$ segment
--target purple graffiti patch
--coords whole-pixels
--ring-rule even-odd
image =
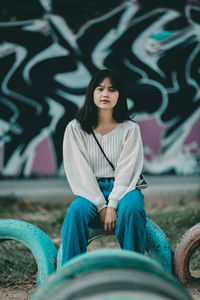
[[[154,118],[139,122],[138,123],[140,127],[143,143],[146,146],[150,148],[154,155],[158,155],[160,152],[162,148],[161,142],[162,140],[162,135],[164,131],[165,127],[160,125],[155,118]],[[146,158],[148,159],[148,155],[145,156],[147,156]]]
[[[200,117],[194,124],[191,128],[189,133],[186,139],[184,144],[192,144],[190,143],[195,142],[200,143]]]
[[[52,175],[56,174],[56,165],[54,157],[52,150],[52,146],[49,138],[46,138],[36,147],[35,152],[35,157],[32,168],[32,172],[30,173]]]

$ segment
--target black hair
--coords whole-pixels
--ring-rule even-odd
[[[109,78],[112,85],[119,93],[119,97],[116,105],[113,109],[113,116],[114,120],[120,123],[126,120],[130,120],[127,103],[127,99],[123,83],[117,72],[107,69],[103,69],[94,74],[87,88],[86,93],[85,101],[82,107],[77,114],[76,118],[81,125],[82,129],[88,133],[91,133],[93,129],[97,126],[98,118],[98,109],[94,102],[93,94],[95,89],[105,78]]]

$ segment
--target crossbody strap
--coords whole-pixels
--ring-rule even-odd
[[[141,172],[137,185],[136,183],[136,188],[142,189],[146,189],[144,188],[148,187],[148,185],[145,179],[143,174]],[[98,140],[93,131],[92,130],[92,134],[94,138],[102,153],[106,159],[108,163],[109,163],[113,170],[114,172],[115,170],[115,168],[111,161],[109,160],[101,146]]]
[[[92,130],[92,134],[101,151],[106,159],[112,168],[114,172],[115,170],[115,168],[111,161],[109,160],[101,146],[98,140],[93,131]]]

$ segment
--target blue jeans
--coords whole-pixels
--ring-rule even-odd
[[[100,227],[99,216],[96,206],[90,201],[82,197],[78,196],[74,200],[69,207],[61,229],[63,252],[63,258],[62,262],[63,264],[71,258],[87,251],[87,246],[90,228],[95,228]],[[119,244],[122,249],[135,251],[144,254],[146,243],[146,233],[145,229],[146,225],[146,214],[144,206],[144,197],[140,190],[136,189],[126,194],[118,203],[117,212],[118,217],[115,232]],[[107,202],[108,202],[108,197],[113,187],[114,179],[107,179],[104,181],[99,181],[99,186]]]

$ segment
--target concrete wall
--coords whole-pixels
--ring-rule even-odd
[[[2,177],[64,176],[62,160],[62,142],[64,130],[67,124],[83,104],[86,87],[93,73],[105,67],[119,69],[123,75],[126,86],[130,114],[136,114],[135,118],[140,126],[143,139],[145,154],[144,170],[150,174],[173,173],[183,175],[199,174],[200,148],[200,68],[200,9],[198,1],[164,1],[161,8],[158,1],[84,1],[79,0],[57,1],[43,0],[15,1],[9,0],[4,3],[0,13],[0,33],[1,39],[0,50],[0,172]]]

